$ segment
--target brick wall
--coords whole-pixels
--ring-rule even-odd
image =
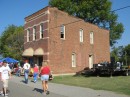
[[[26,24],[25,23],[24,45],[24,49],[31,47],[35,50],[40,47],[43,48],[44,52],[49,54],[43,55],[43,60],[49,60],[49,64],[54,74],[73,73],[77,72],[84,69],[85,67],[89,67],[89,56],[92,55],[93,55],[94,58],[93,59],[94,63],[97,63],[101,61],[110,61],[109,44],[109,31],[100,28],[95,25],[88,23],[85,22],[81,19],[71,16],[64,12],[59,10],[56,8],[47,7],[25,18]],[[28,27],[30,30],[32,34],[33,26],[36,26],[37,38],[35,41],[32,41],[32,36],[30,42],[25,42],[27,41],[26,34]],[[43,39],[39,39],[40,34],[39,36],[40,23],[43,22],[44,22],[44,26],[46,30],[44,32],[44,37]],[[63,23],[65,27],[65,39],[61,39],[60,36],[60,27]],[[76,67],[72,67],[72,53],[75,53],[76,55]],[[90,43],[90,32],[93,31],[94,35],[94,43],[92,46]],[[83,43],[80,42],[79,34],[79,30],[82,29],[83,29]]]
[[[109,31],[102,29],[99,28],[95,25],[88,23],[86,23],[82,20],[69,15],[67,13],[57,10],[57,8],[50,8],[50,13],[49,20],[50,18],[49,27],[49,56],[50,64],[52,68],[54,73],[72,73],[77,72],[84,69],[84,68],[89,66],[89,56],[92,52],[93,53],[94,59],[94,63],[97,63],[101,61],[108,61],[110,60],[109,47]],[[63,23],[64,24],[66,29],[65,30],[65,40],[61,39],[60,38],[60,27]],[[83,29],[84,37],[83,36],[84,40],[83,43],[80,43],[79,38],[79,29]],[[76,67],[72,67],[72,63],[71,61],[72,53],[75,53],[76,55]],[[94,44],[92,45],[90,45],[90,32],[93,31],[94,35]]]
[[[38,48],[43,48],[45,54],[46,53],[48,52],[48,16],[47,11],[48,13],[48,7],[45,8],[25,18],[25,21],[24,30],[25,28],[24,32],[25,30],[24,35],[24,49],[26,49],[30,47],[34,49],[34,51]],[[44,31],[43,30],[44,35],[42,36],[44,36],[41,40],[40,37],[40,24],[43,23]],[[27,40],[27,30],[30,29],[31,35],[31,39],[28,43]],[[36,40],[33,40],[33,27],[36,26]]]

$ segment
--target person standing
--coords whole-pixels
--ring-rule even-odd
[[[49,94],[48,87],[48,82],[50,73],[50,69],[47,62],[44,62],[42,65],[41,70],[40,68],[40,73],[41,77],[42,85],[44,93],[44,95]]]
[[[26,60],[24,66],[23,65],[24,73],[25,83],[28,84],[28,77],[30,69],[30,63],[29,65],[28,60]]]
[[[1,74],[1,78],[3,82],[3,88],[4,96],[7,97],[8,97],[7,91],[8,85],[8,81],[10,77],[11,79],[11,70],[7,64],[7,63],[4,59],[3,64],[3,65],[0,70]]]
[[[0,62],[0,95],[4,94],[3,93],[3,87],[2,76],[1,69],[3,62]]]
[[[17,76],[19,76],[20,78],[21,74],[21,68],[23,68],[19,65],[17,65],[16,77]]]
[[[38,82],[37,81],[38,76],[39,72],[39,68],[37,64],[36,63],[33,69],[33,75],[34,83]]]

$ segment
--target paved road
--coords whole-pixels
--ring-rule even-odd
[[[113,92],[106,91],[100,90],[95,90],[87,88],[84,88],[72,86],[63,85],[59,84],[49,83],[49,86],[50,94],[46,96],[48,97],[130,97],[130,96],[123,95],[121,94],[117,94]],[[42,94],[42,90],[41,83],[40,81],[36,83],[34,83],[30,81],[29,80],[29,84],[24,84],[23,82],[23,78],[21,77],[14,77],[10,80],[9,85],[9,91],[10,89],[9,97],[45,97],[45,95]]]

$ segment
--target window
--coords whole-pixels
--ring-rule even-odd
[[[40,39],[43,38],[43,24],[40,24]]]
[[[30,29],[28,29],[27,32],[27,42],[31,41],[30,40]]]
[[[33,31],[33,40],[36,40],[36,26],[34,26]]]
[[[83,42],[83,29],[80,29],[79,32],[80,38],[80,42]]]
[[[74,53],[72,53],[72,67],[76,67],[76,54]]]
[[[61,25],[60,29],[61,37],[60,35],[61,39],[65,39],[65,26],[63,25]]]
[[[90,32],[90,44],[93,44],[94,43],[93,38],[93,32]]]

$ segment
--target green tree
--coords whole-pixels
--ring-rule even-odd
[[[125,62],[128,64],[126,65],[130,65],[130,44],[129,44],[125,47],[124,52],[125,55],[124,56]]]
[[[111,52],[111,57],[114,57],[115,59],[115,61],[119,61],[118,52],[118,48],[113,47],[113,50]]]
[[[20,60],[22,59],[22,55],[21,57],[23,50],[24,36],[24,30],[22,26],[16,27],[18,26],[12,25],[11,25],[7,27],[0,37],[0,54],[2,54],[4,58],[5,57],[10,57]]]
[[[112,2],[111,4],[110,0],[50,0],[49,5],[53,7],[57,7],[60,10],[68,12],[69,14],[80,18],[86,21],[87,22],[89,22],[97,25],[102,28],[104,28],[110,30],[110,45],[113,46],[116,42],[117,40],[121,38],[123,31],[124,33],[124,28],[122,23],[118,23],[117,20],[118,17],[117,14],[114,14],[116,13],[111,11]]]
[[[113,50],[111,52],[111,57],[114,57],[116,61],[119,61],[124,63],[124,65],[130,65],[130,44],[124,47],[122,46],[116,47],[118,48],[113,47]]]

